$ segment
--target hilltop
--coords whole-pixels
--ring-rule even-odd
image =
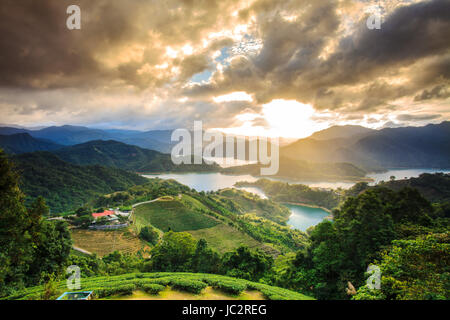
[[[10,135],[0,135],[0,146],[6,153],[13,154],[18,154],[37,151],[50,151],[58,149],[63,146],[50,141],[41,139],[33,138],[30,134],[26,133],[17,133]]]
[[[71,164],[62,160],[50,152],[34,152],[13,156],[12,159],[21,175],[21,187],[26,194],[28,203],[39,196],[43,196],[53,212],[61,212],[78,207],[100,195],[126,189],[132,186],[146,183],[147,179],[136,174],[119,169],[106,167],[98,165],[92,166],[82,166]]]
[[[135,146],[112,140],[104,141],[100,140],[96,140],[76,145],[66,147],[54,151],[53,153],[63,160],[78,165],[100,165],[113,167],[138,172],[161,172],[174,171],[178,172],[195,171],[218,171],[220,167],[217,165],[209,165],[205,164],[199,165],[185,165],[187,164],[175,165],[172,161],[170,155],[161,153],[157,151],[145,149]]]

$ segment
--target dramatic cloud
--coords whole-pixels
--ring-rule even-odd
[[[274,128],[276,112],[269,116],[264,106],[277,100],[280,112],[289,101],[298,101],[294,106],[309,105],[315,113],[307,118],[317,128],[336,123],[361,124],[376,127],[450,119],[450,0],[417,1],[403,0],[388,1],[328,0],[160,0],[151,1],[133,0],[58,0],[1,0],[0,13],[0,108],[3,122],[31,125],[72,123],[91,125],[142,128],[160,128],[189,127],[195,119],[202,119],[207,127],[222,128],[258,128],[269,131]],[[82,13],[82,30],[66,29],[66,8],[73,3],[79,5]],[[369,30],[365,22],[372,12],[378,12],[384,17],[381,29]],[[294,128],[282,128],[290,134]]]

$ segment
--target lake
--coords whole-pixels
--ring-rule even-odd
[[[287,223],[297,229],[304,231],[310,227],[315,225],[319,223],[326,217],[330,215],[329,213],[324,210],[320,208],[314,208],[305,206],[289,204],[284,204],[291,210],[292,214]]]
[[[236,182],[243,181],[253,182],[259,179],[249,175],[227,175],[220,173],[167,173],[169,174],[147,175],[143,176],[150,178],[173,179],[198,191],[216,191],[220,189],[229,188],[233,187]],[[295,228],[304,231],[309,227],[317,224],[330,214],[323,209],[297,205],[287,205],[290,209],[292,213],[288,222],[291,225]],[[398,179],[417,177],[422,173],[428,173],[441,172],[450,173],[450,170],[443,170],[427,168],[421,169],[392,169],[384,173],[375,173],[366,175],[375,180],[374,184],[382,180],[388,181],[390,176],[394,176]],[[346,182],[319,182],[297,181],[271,178],[269,179],[280,181],[299,184],[300,183],[313,187],[329,188],[334,189],[340,187],[346,189],[354,185],[354,183]],[[258,188],[252,187],[243,187],[242,189],[256,194],[263,198],[267,198],[263,191]]]
[[[173,179],[198,191],[216,191],[220,189],[229,188],[233,187],[234,184],[239,181],[246,181],[253,182],[258,179],[249,175],[225,175],[221,173],[183,173],[179,174],[175,173],[170,173],[168,174],[144,175],[144,177],[150,178]]]
[[[220,189],[229,188],[233,187],[236,182],[241,181],[255,182],[257,178],[247,175],[225,175],[221,173],[188,173],[184,174],[170,173],[169,174],[147,175],[143,176],[149,178],[173,179],[198,191],[216,191]],[[304,231],[309,227],[315,225],[323,220],[323,218],[329,215],[329,213],[322,209],[298,205],[293,205],[289,204],[288,206],[292,213],[288,222],[288,224],[297,229]],[[258,195],[262,198],[267,199],[267,197],[261,189],[254,187],[242,187],[241,189]]]

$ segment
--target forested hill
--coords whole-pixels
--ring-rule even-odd
[[[34,138],[30,134],[26,133],[16,133],[18,134],[6,135],[0,135],[0,147],[6,152],[10,154],[18,154],[37,151],[49,151],[58,149],[63,146],[47,140]]]
[[[155,172],[178,171],[219,171],[218,165],[174,165],[169,154],[164,154],[157,151],[146,149],[112,140],[106,141],[98,140],[67,147],[54,151],[57,156],[65,161],[75,164],[82,165],[101,165],[139,172]]]
[[[300,160],[295,160],[284,157],[280,157],[279,169],[277,174],[273,177],[285,178],[294,180],[313,181],[369,181],[371,180],[365,177],[366,173],[367,172],[349,163],[312,162]],[[248,165],[225,168],[221,171],[227,174],[250,174],[255,176],[259,176],[261,167],[269,167],[261,164],[252,164]]]
[[[97,165],[93,166],[81,166],[68,163],[62,160],[50,152],[35,152],[12,156],[12,159],[21,175],[21,188],[27,196],[27,203],[39,196],[44,197],[52,212],[61,212],[81,206],[86,202],[100,195],[126,189],[132,186],[143,184],[149,180],[136,174],[119,169],[106,167]]]
[[[396,191],[400,190],[405,187],[410,187],[418,190],[425,198],[431,202],[450,202],[450,174],[439,173],[431,174],[425,173],[416,178],[412,178],[401,180],[395,180],[378,184],[379,186],[383,186]]]

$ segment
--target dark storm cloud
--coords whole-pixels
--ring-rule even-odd
[[[341,41],[339,48],[335,54],[319,68],[325,77],[321,79],[324,84],[345,84],[367,79],[375,75],[386,74],[388,67],[399,67],[407,65],[421,58],[439,54],[445,54],[450,47],[450,0],[435,0],[415,4],[397,9],[382,25],[381,30],[370,30],[363,25],[356,34]]]
[[[35,1],[25,0],[21,1],[3,0],[0,7],[0,53],[0,86],[26,86],[39,87],[47,85],[43,78],[51,77],[58,82],[63,81],[86,72],[98,71],[97,64],[83,47],[78,46],[76,39],[76,33],[68,31],[65,24],[68,1]]]
[[[414,115],[406,114],[402,114],[397,116],[397,120],[404,121],[421,121],[432,120],[440,118],[442,116],[439,114],[432,114]]]
[[[367,15],[361,11],[357,27],[344,34],[345,16],[342,11],[353,10],[354,1],[306,0],[158,0],[2,0],[0,6],[0,112],[4,115],[18,115],[15,119],[37,120],[48,119],[57,122],[61,119],[76,119],[80,122],[113,122],[115,117],[134,124],[149,116],[156,125],[165,118],[171,125],[189,123],[192,119],[207,118],[211,126],[225,127],[234,123],[237,115],[247,111],[261,115],[261,105],[274,99],[291,99],[310,104],[317,110],[328,109],[345,121],[345,115],[358,116],[387,110],[401,114],[399,99],[406,97],[420,105],[449,97],[450,69],[450,0],[437,0],[403,4],[387,16],[381,30],[368,30],[365,23]],[[70,31],[66,28],[66,8],[73,3],[82,8],[82,30]],[[254,97],[254,101],[215,103],[213,97],[243,90]],[[216,53],[239,45],[245,47],[245,36],[260,44],[251,54],[246,49],[218,59]],[[213,72],[212,81],[192,84],[192,76],[207,71]],[[234,29],[241,24],[248,27],[245,35],[236,36]],[[192,45],[192,54],[183,54],[183,45]],[[447,114],[443,111],[427,110],[426,114]],[[177,52],[172,56],[167,52],[173,50]],[[220,60],[221,68],[215,69]]]
[[[339,26],[339,18],[336,12],[338,2],[324,1],[316,1],[311,3],[300,17],[292,21],[286,21],[276,14],[270,19],[264,19],[259,30],[262,35],[263,46],[259,54],[253,58],[242,58],[223,72],[223,77],[218,77],[213,83],[206,86],[193,86],[188,93],[195,95],[204,95],[233,90],[243,90],[254,94],[260,104],[276,98],[295,99],[299,101],[313,103],[317,109],[337,109],[341,111],[374,110],[395,99],[422,91],[431,84],[438,85],[449,76],[450,69],[447,63],[450,47],[450,0],[433,0],[400,7],[387,17],[380,30],[369,30],[365,23],[367,16],[363,14],[359,23],[360,27],[352,34],[340,40],[339,44],[332,54],[325,58],[318,57],[325,47],[327,37],[337,36],[336,31]],[[440,68],[420,68],[429,57],[434,57],[434,64],[441,64]],[[404,78],[404,84],[392,84],[389,80],[396,80],[397,77]],[[425,71],[422,73],[405,73],[407,68]],[[263,1],[265,11],[270,7],[267,1]]]
[[[223,3],[215,0],[166,1],[118,0],[75,0],[41,0],[1,0],[0,10],[0,86],[32,88],[89,87],[105,84],[120,83],[130,84],[140,88],[164,85],[170,81],[170,75],[153,75],[137,73],[145,64],[156,65],[162,62],[166,46],[175,45],[188,41],[194,43],[201,40],[206,32],[224,19],[219,13],[225,13]],[[208,68],[207,55],[211,52],[204,50],[201,55],[177,60],[184,78]],[[80,5],[82,17],[82,29],[73,31],[66,28],[67,7],[72,4]],[[127,59],[127,49],[131,50],[135,46],[140,46],[142,58],[133,60]],[[210,45],[209,50],[217,50],[218,46],[228,43],[226,38]],[[231,0],[230,5],[237,1]]]
[[[446,86],[444,85],[439,85],[437,86],[436,86],[430,90],[425,90],[420,94],[416,96],[415,96],[414,100],[417,101],[421,101],[433,99],[442,99],[446,98],[450,96],[450,92]]]

